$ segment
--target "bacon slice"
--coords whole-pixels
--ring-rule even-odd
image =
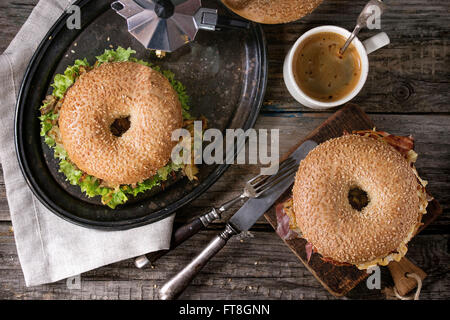
[[[383,131],[367,130],[362,130],[358,131],[353,131],[354,134],[358,134],[362,136],[367,136],[380,139],[384,141],[392,146],[403,155],[406,157],[410,151],[414,149],[414,140],[412,136],[395,136]]]
[[[330,258],[325,257],[321,257],[321,259],[325,262],[330,263],[337,266],[352,266],[351,264],[342,262],[338,262]]]
[[[289,216],[285,213],[284,208],[284,203],[285,202],[278,204],[276,207],[277,227],[276,231],[279,236],[284,240],[289,240],[297,238],[299,238],[298,234],[290,228],[290,220]]]
[[[311,257],[314,250],[314,248],[312,244],[308,242],[305,246],[305,248],[307,256],[307,262],[309,262]]]

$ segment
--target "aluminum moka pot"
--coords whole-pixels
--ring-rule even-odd
[[[251,25],[247,21],[232,19],[218,15],[217,9],[203,8],[200,0],[120,0],[112,3],[111,6],[119,15],[126,19],[129,32],[148,49],[159,50],[167,52],[171,52],[194,40],[199,29],[213,31],[224,28],[242,28],[247,29]]]

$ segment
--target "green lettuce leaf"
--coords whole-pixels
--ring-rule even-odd
[[[132,48],[125,49],[119,46],[116,50],[113,49],[109,50],[105,50],[105,52],[101,55],[96,57],[98,65],[99,65],[106,62],[118,62],[129,61],[132,54],[136,53],[136,51],[131,49]]]
[[[64,74],[57,74],[54,79],[54,83],[51,85],[54,89],[52,95],[60,99],[62,99],[64,95],[67,90],[75,81],[75,80],[79,75],[79,70],[80,66],[84,66],[89,67],[89,64],[86,58],[82,60],[76,59],[74,65],[66,68]]]
[[[79,184],[80,179],[83,174],[83,172],[75,167],[72,163],[67,160],[61,160],[60,163],[60,167],[59,171],[65,174],[67,180],[70,184],[75,185]]]

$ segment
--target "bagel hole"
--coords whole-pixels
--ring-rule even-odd
[[[355,209],[359,211],[360,211],[369,204],[369,199],[367,193],[363,190],[358,187],[351,187],[348,194],[348,199],[351,206]]]
[[[113,123],[111,124],[110,129],[111,132],[114,136],[119,137],[123,135],[130,127],[130,118],[129,116],[127,117],[119,118],[115,119]]]

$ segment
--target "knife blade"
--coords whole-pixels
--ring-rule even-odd
[[[238,232],[246,231],[250,229],[256,222],[272,205],[291,185],[294,181],[296,175],[293,175],[288,177],[273,187],[258,198],[253,198],[248,200],[231,218],[229,222],[234,229]],[[317,146],[317,143],[311,140],[308,140],[303,143],[292,153],[291,157],[295,159],[297,164],[299,164],[301,160],[305,158],[308,153]]]
[[[185,267],[165,284],[159,291],[159,297],[163,300],[169,300],[177,298],[187,287],[196,275],[216,253],[221,250],[232,236],[249,229],[272,205],[291,185],[295,179],[294,174],[292,174],[266,192],[258,198],[249,199],[231,218],[227,224],[224,231],[218,235]],[[315,141],[307,140],[298,147],[290,156],[295,159],[297,164],[306,157],[309,152],[318,145]]]

